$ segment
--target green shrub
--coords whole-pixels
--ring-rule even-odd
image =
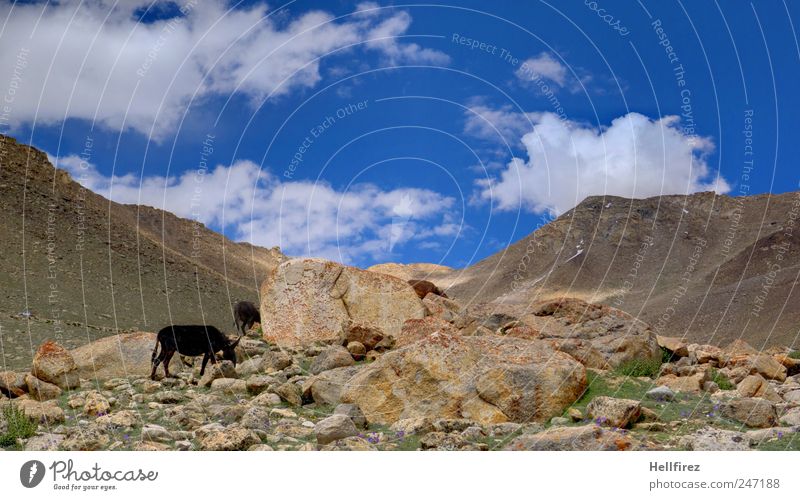
[[[800,350],[793,350],[795,351],[791,351],[788,355],[789,358],[794,359],[800,359]]]
[[[710,379],[717,384],[718,387],[722,390],[730,390],[735,388],[735,386],[725,375],[721,373],[716,369],[712,368],[710,371]]]
[[[23,411],[18,408],[13,404],[9,404],[3,408],[2,412],[4,421],[6,422],[6,432],[0,436],[0,446],[5,447],[14,446],[19,438],[25,439],[33,436],[38,428],[38,423],[34,420],[26,416]]]
[[[674,354],[670,351],[667,349],[663,347],[661,347],[661,362],[663,363],[667,363],[672,362],[675,358]]]
[[[622,363],[614,370],[615,374],[632,377],[648,377],[652,378],[659,373],[662,362],[660,359],[650,359],[648,360],[630,360]]]

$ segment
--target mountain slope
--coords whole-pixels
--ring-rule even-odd
[[[54,168],[42,152],[0,135],[0,276],[0,336],[4,365],[27,357],[43,338],[52,338],[68,346],[86,343],[88,339],[113,333],[114,329],[154,331],[169,323],[214,323],[225,331],[232,331],[231,303],[241,299],[257,300],[259,286],[265,275],[285,258],[278,248],[268,249],[233,242],[197,223],[154,208],[114,203],[83,188],[65,172]],[[25,310],[33,314],[29,322]]]
[[[800,268],[800,192],[735,198],[707,193],[633,200],[615,197],[591,197],[557,219],[500,252],[468,268],[449,274],[440,284],[450,286],[447,293],[466,303],[487,303],[524,314],[533,302],[561,295],[571,295],[622,309],[652,324],[661,335],[685,336],[695,341],[722,344],[742,337],[755,346],[782,344],[800,346],[797,339],[800,316],[800,290],[794,290]]]

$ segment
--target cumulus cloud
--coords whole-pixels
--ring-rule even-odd
[[[258,104],[268,96],[279,96],[316,85],[320,80],[320,59],[336,50],[373,52],[392,64],[411,62],[447,63],[447,55],[396,38],[407,32],[412,18],[403,10],[385,9],[358,12],[338,20],[330,13],[316,9],[291,17],[283,11],[274,15],[264,4],[230,10],[225,0],[183,0],[175,3],[181,10],[173,17],[139,22],[139,17],[146,8],[157,8],[171,2],[94,0],[89,2],[5,3],[0,6],[0,16],[9,20],[0,36],[0,67],[15,68],[22,53],[25,61],[10,115],[14,125],[33,122],[58,123],[67,118],[95,120],[114,129],[131,128],[158,138],[173,130],[188,104],[201,98],[238,92]]]
[[[560,62],[546,52],[542,52],[538,56],[530,58],[522,62],[522,63],[515,73],[520,80],[529,81],[538,78],[547,80],[560,87],[566,86],[568,75],[568,69]]]
[[[516,142],[518,138],[531,131],[540,113],[515,110],[511,105],[504,105],[498,108],[484,103],[480,100],[474,100],[465,112],[464,134],[490,141],[511,144]]]
[[[563,120],[553,113],[542,113],[537,117],[533,130],[522,137],[522,142],[527,151],[527,159],[513,158],[498,177],[479,182],[481,200],[491,199],[496,207],[502,210],[526,209],[537,213],[562,214],[590,195],[612,195],[633,198],[641,198],[665,194],[682,194],[710,190],[725,192],[730,190],[728,183],[709,169],[706,159],[714,146],[710,139],[685,135],[679,126],[679,117],[669,116],[654,120],[638,113],[631,113],[613,120],[610,126],[597,128],[584,124]]]
[[[430,190],[417,188],[382,189],[372,184],[359,184],[341,192],[325,182],[295,181],[285,182],[250,161],[238,161],[229,166],[219,165],[212,169],[185,172],[175,177],[126,175],[106,177],[94,166],[73,155],[50,159],[55,164],[71,173],[74,179],[87,188],[120,203],[142,204],[164,209],[182,217],[192,219],[224,230],[235,239],[267,247],[278,245],[289,255],[323,257],[344,262],[381,261],[392,256],[392,252],[411,242],[432,247],[456,237],[465,227],[453,217],[455,200]]]

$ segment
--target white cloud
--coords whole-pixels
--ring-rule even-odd
[[[527,150],[527,159],[513,158],[498,178],[479,181],[480,197],[484,200],[492,199],[497,208],[504,210],[526,209],[539,213],[561,214],[578,204],[588,195],[608,195],[641,198],[665,194],[683,194],[708,190],[726,193],[730,189],[727,182],[713,173],[706,161],[706,156],[714,149],[710,139],[684,135],[679,126],[679,117],[669,116],[656,120],[637,113],[631,113],[613,120],[610,126],[599,129],[588,125],[562,120],[553,113],[542,113],[537,119],[533,131],[524,135],[522,141]]]
[[[182,217],[197,220],[217,228],[223,228],[236,239],[267,247],[278,245],[289,255],[324,257],[345,262],[363,261],[380,261],[391,257],[393,251],[407,244],[431,246],[457,237],[464,228],[451,214],[455,206],[454,199],[426,189],[406,188],[383,190],[372,184],[355,185],[345,192],[337,190],[327,183],[300,181],[285,182],[249,161],[238,161],[230,166],[218,166],[199,175],[194,171],[187,171],[176,177],[126,175],[110,177],[100,173],[94,165],[83,163],[77,155],[50,159],[53,163],[71,173],[74,179],[89,189],[120,203],[142,204],[164,209]]]
[[[381,9],[334,20],[333,14],[312,10],[289,19],[280,14],[272,17],[264,4],[229,11],[225,0],[182,0],[186,15],[140,24],[133,14],[143,7],[164,2],[98,0],[87,2],[0,5],[0,17],[10,19],[0,37],[0,67],[14,68],[21,52],[27,56],[10,115],[14,125],[34,122],[59,123],[67,117],[94,120],[115,129],[130,128],[159,137],[173,130],[190,101],[239,91],[257,103],[269,95],[276,96],[316,85],[321,78],[319,58],[352,44],[361,44],[364,50],[373,51],[392,63],[447,62],[447,55],[393,38],[406,33],[412,18],[403,10]],[[370,41],[374,37],[388,37]]]
[[[567,82],[568,76],[568,69],[563,64],[546,52],[542,52],[538,56],[524,60],[515,73],[520,80],[527,81],[535,80],[539,78],[547,80],[560,87],[564,87]]]
[[[540,114],[535,112],[524,112],[513,109],[511,105],[504,105],[499,108],[494,108],[476,99],[465,112],[465,120],[464,133],[482,139],[512,145],[517,142],[518,138],[531,131]]]

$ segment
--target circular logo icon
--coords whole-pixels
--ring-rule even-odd
[[[43,479],[45,474],[45,467],[43,463],[37,460],[31,460],[24,463],[20,470],[20,480],[23,486],[27,488],[33,488],[39,485]]]

